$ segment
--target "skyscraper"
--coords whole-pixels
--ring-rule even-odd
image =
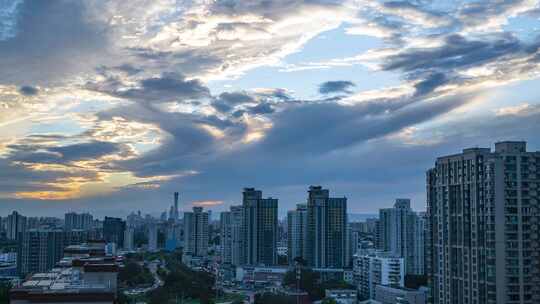
[[[66,231],[75,230],[75,229],[80,230],[89,230],[93,228],[93,217],[92,215],[88,213],[84,213],[80,214],[73,212],[69,212],[71,213],[66,213],[64,217],[65,221],[64,222],[64,227]]]
[[[156,223],[153,222],[148,225],[148,251],[153,252],[159,251],[158,250],[158,228]]]
[[[179,194],[180,193],[176,192],[174,194],[174,219],[177,220],[178,220],[179,216],[178,201],[179,203]]]
[[[462,153],[438,158],[434,167],[427,172],[427,197],[429,220],[431,231],[430,262],[431,288],[434,304],[474,303],[481,304],[527,304],[540,303],[540,246],[539,242],[540,204],[539,194],[540,188],[540,152],[526,152],[526,142],[501,142],[496,144],[494,153],[488,148],[475,148],[465,149]]]
[[[106,242],[111,243],[115,243],[119,247],[124,246],[124,236],[126,225],[125,221],[119,218],[109,217],[105,217],[103,224],[103,235]]]
[[[232,264],[232,215],[230,211],[225,211],[220,213],[220,220],[221,242],[221,262],[225,264]]]
[[[7,238],[13,240],[14,240],[18,239],[19,235],[20,232],[24,232],[26,229],[26,217],[20,215],[17,211],[13,211],[13,213],[7,216]]]
[[[124,235],[124,240],[123,249],[126,251],[133,251],[135,247],[134,244],[134,238],[135,228],[131,226],[127,226]]]
[[[22,275],[34,272],[44,272],[52,269],[57,262],[63,257],[63,252],[65,245],[65,235],[63,231],[59,230],[43,230],[34,229],[19,233],[18,247],[17,266],[18,272]]]
[[[393,208],[380,209],[379,214],[379,218],[378,249],[389,252],[395,256],[403,257],[405,261],[406,274],[411,274],[424,275],[424,221],[410,207],[410,199],[396,199],[395,203]]]
[[[178,192],[174,192],[174,203],[171,207],[169,213],[169,220],[175,221],[175,222],[179,220],[179,210],[178,208],[179,194]]]
[[[184,212],[184,255],[187,255],[195,257],[206,257],[208,252],[209,236],[209,217],[207,212],[203,212],[203,207],[193,207],[193,212]]]
[[[307,217],[307,204],[298,204],[295,210],[288,211],[287,218],[287,225],[288,261],[290,265],[294,265],[295,259],[297,258],[301,258],[305,260],[306,256],[306,239]]]
[[[347,200],[345,197],[341,198],[333,198],[329,197],[329,190],[324,189],[320,186],[310,186],[308,193],[307,208],[306,255],[306,260],[310,266],[317,268],[341,268],[349,266],[348,256],[350,256],[347,244],[348,239],[347,234]]]
[[[244,188],[243,195],[244,229],[243,227],[244,239],[244,250],[245,263],[249,265],[262,265],[269,266],[277,264],[277,241],[278,219],[277,215],[278,211],[278,200],[271,198],[262,199],[262,192],[253,188]]]

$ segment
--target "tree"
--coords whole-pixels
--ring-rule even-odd
[[[0,303],[9,303],[9,292],[12,286],[11,287],[11,283],[7,282],[1,282],[0,285]]]
[[[123,268],[120,269],[119,275],[119,279],[121,283],[126,285],[130,287],[134,287],[140,285],[149,285],[154,282],[154,278],[152,274],[148,268],[140,265],[136,262],[132,261],[128,261]]]
[[[162,287],[158,287],[149,293],[149,300],[150,304],[160,304],[167,303],[169,299],[169,296],[166,289]]]
[[[280,295],[269,293],[264,293],[262,294],[257,294],[255,297],[255,304],[296,304],[296,300],[295,297]]]
[[[324,290],[319,282],[320,281],[320,277],[318,273],[313,271],[309,268],[302,268],[301,272],[299,285],[300,289],[306,291],[309,295],[311,300],[313,301],[322,299],[324,296]],[[287,272],[283,280],[283,285],[295,290],[297,286],[296,271],[292,269],[292,271]]]
[[[129,304],[129,299],[123,292],[119,292],[117,299],[117,303],[120,304]]]

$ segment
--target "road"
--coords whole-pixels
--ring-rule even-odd
[[[164,283],[157,273],[158,267],[161,263],[161,261],[153,261],[149,263],[148,267],[151,273],[153,274],[154,278],[154,282],[151,287],[139,288],[135,288],[129,289],[124,292],[127,295],[137,295],[146,293],[156,289],[157,288],[164,285]]]

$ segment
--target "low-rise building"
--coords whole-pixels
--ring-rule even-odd
[[[262,267],[246,266],[241,267],[237,267],[236,272],[236,281],[247,283],[269,283],[280,284],[288,271],[288,267],[281,267],[277,266],[271,267]]]
[[[357,299],[357,290],[353,289],[328,289],[326,290],[325,291],[325,297],[328,298],[334,299],[338,304],[355,304],[358,302]]]
[[[424,287],[417,290],[401,287],[397,287],[377,285],[375,289],[375,299],[383,304],[427,304],[428,289]]]
[[[374,299],[375,293],[375,287],[378,285],[383,285],[399,287],[404,287],[404,282],[405,270],[403,258],[395,257],[387,253],[375,251],[370,251],[354,256],[353,267],[356,283],[357,283],[360,299]]]
[[[17,304],[44,303],[69,303],[74,304],[79,303],[114,304],[117,298],[117,282],[119,267],[118,258],[105,256],[104,248],[101,244],[70,246],[66,248],[65,257],[59,261],[53,269],[47,272],[35,273],[23,282],[11,289],[10,294],[10,303]],[[96,253],[99,247],[101,251]]]

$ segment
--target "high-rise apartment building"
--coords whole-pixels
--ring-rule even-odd
[[[308,193],[307,208],[306,254],[306,260],[309,266],[317,268],[341,268],[349,266],[350,249],[347,244],[348,240],[347,225],[347,200],[345,197],[341,198],[333,198],[329,197],[329,190],[323,189],[319,186],[310,186]]]
[[[231,206],[230,211],[222,212],[220,216],[222,247],[222,263],[239,266],[243,264],[243,212],[242,206]]]
[[[123,249],[126,251],[133,251],[135,248],[134,244],[134,240],[135,228],[130,226],[129,226],[125,228]]]
[[[306,245],[307,211],[307,204],[298,204],[295,210],[288,211],[287,218],[287,229],[288,261],[290,265],[294,265],[295,259],[297,258],[301,258],[305,260],[306,256]]]
[[[12,211],[14,212],[12,214],[8,215],[7,220],[6,234],[7,238],[11,240],[15,240],[18,239],[19,235],[20,232],[24,232],[26,229],[27,223],[27,218],[21,215],[16,211]]]
[[[410,206],[410,199],[396,199],[396,200],[393,208],[380,209],[379,216],[378,249],[389,252],[393,255],[403,257],[405,260],[407,274],[423,275],[425,273],[424,268],[424,219],[412,210]]]
[[[225,211],[220,213],[220,226],[221,236],[220,234],[221,240],[221,262],[224,264],[232,264],[232,215],[230,211]]]
[[[488,148],[475,148],[465,149],[462,153],[438,158],[434,167],[427,172],[427,197],[430,231],[430,267],[432,297],[435,304],[525,304],[540,303],[540,246],[539,242],[540,216],[540,152],[526,152],[526,142],[497,142],[493,152]]]
[[[243,198],[244,226],[243,230],[244,250],[245,263],[249,265],[262,265],[269,266],[277,264],[278,212],[278,200],[271,198],[262,199],[262,192],[253,188],[245,188],[243,192]]]
[[[148,251],[150,252],[154,252],[158,251],[158,228],[156,223],[153,222],[148,224]]]
[[[73,212],[69,212],[71,213],[66,213],[64,217],[64,227],[66,231],[75,230],[89,230],[93,228],[93,217],[92,215],[88,213],[84,213],[80,214]]]
[[[193,212],[184,212],[184,255],[187,255],[197,257],[206,257],[208,252],[209,236],[209,216],[207,212],[204,212],[202,207],[193,207]]]
[[[52,269],[57,262],[63,257],[63,252],[65,245],[65,233],[61,230],[41,230],[33,229],[19,234],[17,260],[17,267],[19,274],[23,275],[35,272],[44,272]]]
[[[124,235],[126,227],[126,222],[119,218],[109,217],[105,217],[103,224],[103,235],[106,242],[111,243],[115,243],[119,247],[124,246]]]

